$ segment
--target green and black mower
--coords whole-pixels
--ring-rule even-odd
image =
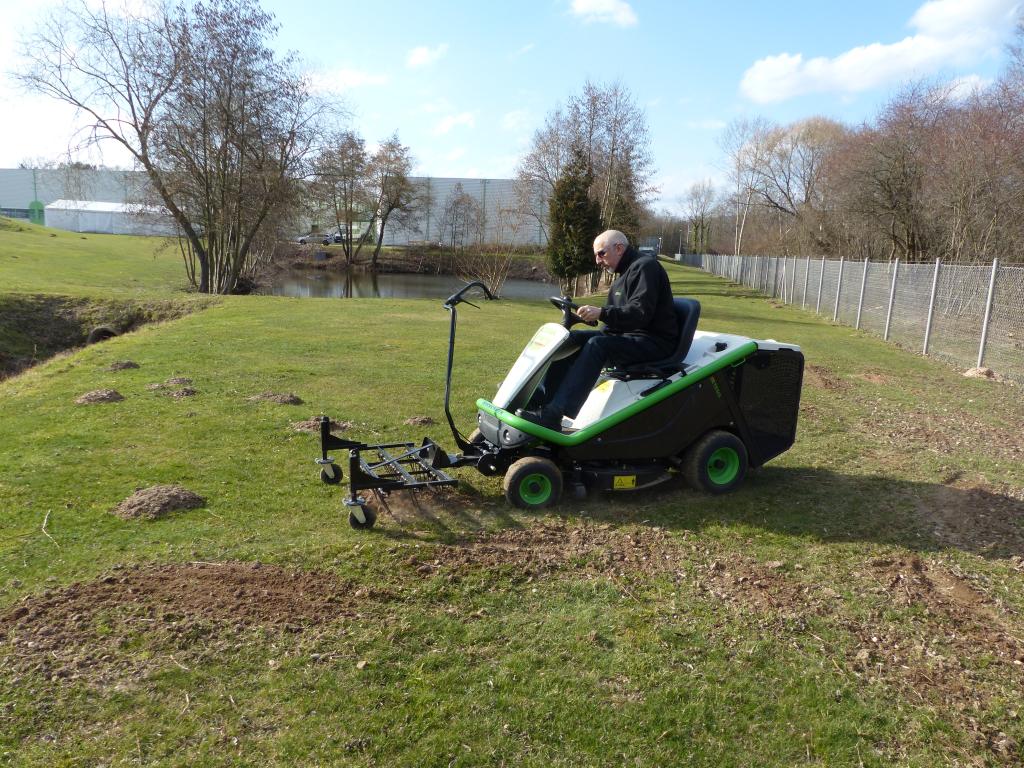
[[[371,490],[382,498],[390,492],[458,484],[447,469],[472,466],[485,476],[503,476],[506,499],[515,507],[532,510],[553,506],[567,491],[578,500],[595,491],[632,491],[653,486],[681,474],[694,489],[717,494],[737,488],[750,468],[758,467],[790,448],[795,440],[804,362],[800,348],[792,344],[696,330],[701,306],[694,299],[673,299],[681,336],[673,354],[662,360],[604,371],[575,419],[565,418],[557,432],[516,415],[530,400],[552,362],[574,354],[569,329],[581,321],[570,297],[551,297],[550,302],[563,313],[561,323],[544,323],[531,338],[492,399],[477,399],[477,428],[467,437],[458,430],[449,411],[457,310],[472,290],[493,298],[483,283],[471,282],[443,303],[451,318],[443,408],[459,453],[448,453],[427,437],[420,443],[367,444],[333,436],[328,417],[321,417],[321,480],[332,485],[343,481],[343,471],[328,454],[333,449],[349,450],[349,523],[356,528],[371,528],[377,518],[360,493]]]

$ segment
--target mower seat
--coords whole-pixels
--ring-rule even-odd
[[[683,361],[690,348],[697,326],[700,313],[700,303],[694,299],[674,297],[673,301],[679,332],[676,347],[670,355],[660,360],[645,362],[609,369],[606,373],[613,378],[622,379],[632,379],[662,377],[663,378],[679,372],[683,369]]]

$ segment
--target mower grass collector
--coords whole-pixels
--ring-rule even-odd
[[[459,452],[451,455],[427,437],[421,442],[372,445],[333,436],[326,415],[321,420],[321,481],[330,484],[342,483],[343,473],[328,451],[348,450],[350,524],[355,528],[372,528],[377,517],[359,492],[372,491],[383,501],[387,493],[458,484],[445,470],[472,465],[485,476],[503,476],[506,499],[520,509],[538,509],[556,504],[567,489],[578,499],[593,491],[625,491],[651,487],[681,473],[693,488],[715,494],[730,491],[742,482],[748,469],[758,467],[791,447],[795,438],[804,360],[799,346],[696,330],[701,305],[693,299],[674,299],[681,337],[673,354],[661,361],[605,370],[575,419],[565,418],[557,432],[515,415],[531,398],[552,362],[574,353],[568,329],[580,321],[570,297],[551,297],[550,302],[562,311],[562,322],[542,324],[517,359],[492,400],[477,399],[477,428],[467,437],[457,430],[450,412],[451,377],[458,306],[469,291],[478,287],[487,299],[494,299],[483,284],[473,281],[443,303],[451,318],[444,404],[446,417]]]

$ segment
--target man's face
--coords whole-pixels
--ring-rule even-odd
[[[594,246],[595,262],[602,267],[613,272],[620,261],[626,247],[620,243],[609,245],[600,240],[595,242]]]

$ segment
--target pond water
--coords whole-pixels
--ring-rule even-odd
[[[467,282],[454,276],[417,274],[329,273],[316,270],[292,270],[276,276],[274,282],[262,288],[259,292],[268,295],[296,297],[328,298],[447,298]],[[507,279],[502,288],[502,297],[507,298],[530,299],[544,299],[559,293],[558,284],[518,279]]]

